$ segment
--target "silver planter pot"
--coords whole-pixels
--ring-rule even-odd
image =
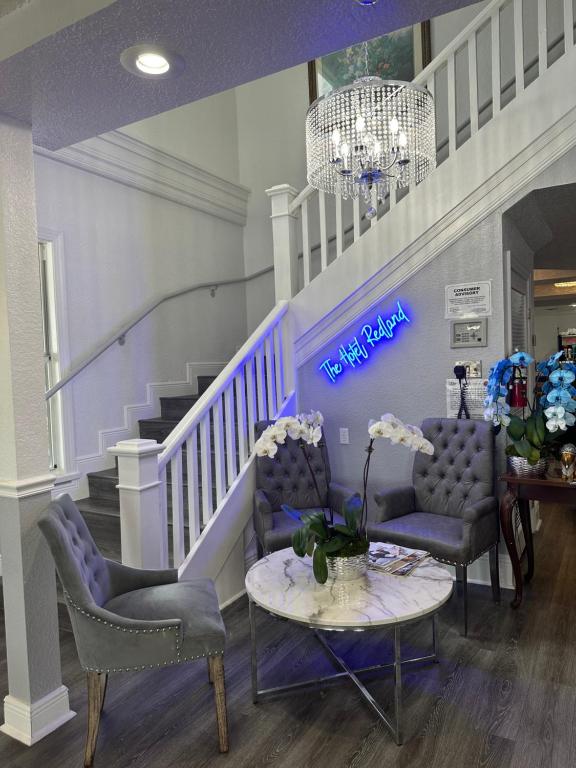
[[[327,556],[328,579],[342,582],[347,581],[352,581],[360,578],[365,575],[368,569],[369,559],[368,552],[362,554],[348,557],[332,556]]]
[[[514,456],[508,456],[508,465],[512,474],[523,477],[544,477],[546,474],[548,469],[549,463],[548,459],[542,458],[535,464],[530,464],[525,458]]]

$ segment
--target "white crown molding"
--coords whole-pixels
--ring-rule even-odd
[[[61,686],[42,698],[30,704],[9,695],[4,698],[4,711],[5,721],[0,731],[30,747],[74,717],[76,713],[69,708],[68,688]]]
[[[37,146],[33,149],[36,154],[185,206],[242,226],[246,224],[247,208],[250,189],[218,176],[196,166],[181,158],[151,146],[120,131],[115,131],[54,152]]]
[[[33,496],[52,491],[54,484],[54,476],[50,474],[46,474],[22,479],[12,480],[0,480],[0,498],[4,498],[19,499]]]
[[[568,102],[558,104],[558,81],[553,89],[548,86],[549,81],[533,83],[523,95],[531,97],[528,107],[512,102],[494,123],[490,122],[446,161],[422,184],[401,201],[373,228],[369,230],[291,301],[291,310],[296,320],[296,363],[299,368],[312,358],[349,326],[373,308],[487,216],[527,193],[526,187],[544,170],[576,145],[576,98],[564,88]],[[486,167],[488,163],[478,163],[478,156],[484,156],[487,148],[501,145],[510,150],[510,137],[519,134],[515,130],[516,121],[526,124],[526,114],[531,113],[538,98],[534,90],[539,83],[550,102],[550,110],[540,104],[539,120],[549,115],[548,126],[535,126],[533,141],[526,140],[516,153],[509,151],[509,161],[500,163],[496,172]],[[452,201],[438,217],[438,200],[443,196]],[[382,260],[382,251],[394,254],[385,265],[376,271],[375,265]],[[339,294],[330,289],[338,285]],[[332,309],[325,310],[329,299]],[[415,209],[424,215],[414,216]],[[570,56],[566,66],[574,59]]]

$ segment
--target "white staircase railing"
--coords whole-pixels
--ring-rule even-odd
[[[538,41],[534,56],[525,55],[525,15],[529,13],[529,0],[493,0],[413,81],[419,85],[426,86],[440,104],[447,104],[447,115],[440,114],[437,107],[437,155],[439,163],[453,156],[464,143],[479,131],[555,62],[561,49],[566,54],[574,47],[574,19],[573,0],[562,0],[562,35],[553,41],[548,39],[548,16],[554,0],[537,0]],[[326,268],[401,201],[410,192],[409,187],[399,195],[393,190],[384,204],[378,205],[378,215],[369,221],[363,217],[360,200],[343,200],[340,195],[325,195],[309,185],[299,192],[286,184],[267,190],[272,199],[275,277],[277,289],[281,286],[280,298],[290,299]],[[479,63],[481,59],[483,74],[489,73],[489,97],[480,102]],[[514,76],[503,83],[501,63],[513,50]],[[503,14],[512,9],[513,24],[503,23]],[[456,64],[464,58],[467,63],[467,77]],[[448,125],[443,125],[442,136],[438,136],[439,118]],[[458,120],[457,103],[460,111],[466,118]],[[489,30],[489,53],[486,39]],[[296,218],[300,218],[300,227],[296,226]]]
[[[251,456],[254,445],[254,426],[259,420],[276,418],[292,396],[294,388],[292,346],[288,324],[287,302],[279,302],[225,368],[161,445],[152,440],[127,440],[119,443],[109,451],[118,457],[122,554],[122,562],[138,567],[165,568],[171,561],[176,568],[182,566],[202,535],[202,531],[223,506],[230,491]]]

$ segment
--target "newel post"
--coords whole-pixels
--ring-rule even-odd
[[[290,213],[290,206],[298,193],[296,189],[287,183],[270,188],[266,192],[271,200],[272,212],[271,216],[273,233],[274,267],[275,283],[275,297],[276,301],[291,299],[297,293],[298,271],[297,267],[298,259],[296,240],[296,213]]]
[[[142,439],[123,440],[107,450],[118,458],[118,466],[120,502],[121,536],[121,547],[122,563],[133,567],[158,569],[167,567],[167,531],[160,501],[160,480],[158,464],[158,455],[164,448],[154,440]]]

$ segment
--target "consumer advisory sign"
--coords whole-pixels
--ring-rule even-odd
[[[491,281],[477,281],[479,282],[450,285],[445,286],[445,318],[450,319],[484,317],[492,315],[491,288]]]

